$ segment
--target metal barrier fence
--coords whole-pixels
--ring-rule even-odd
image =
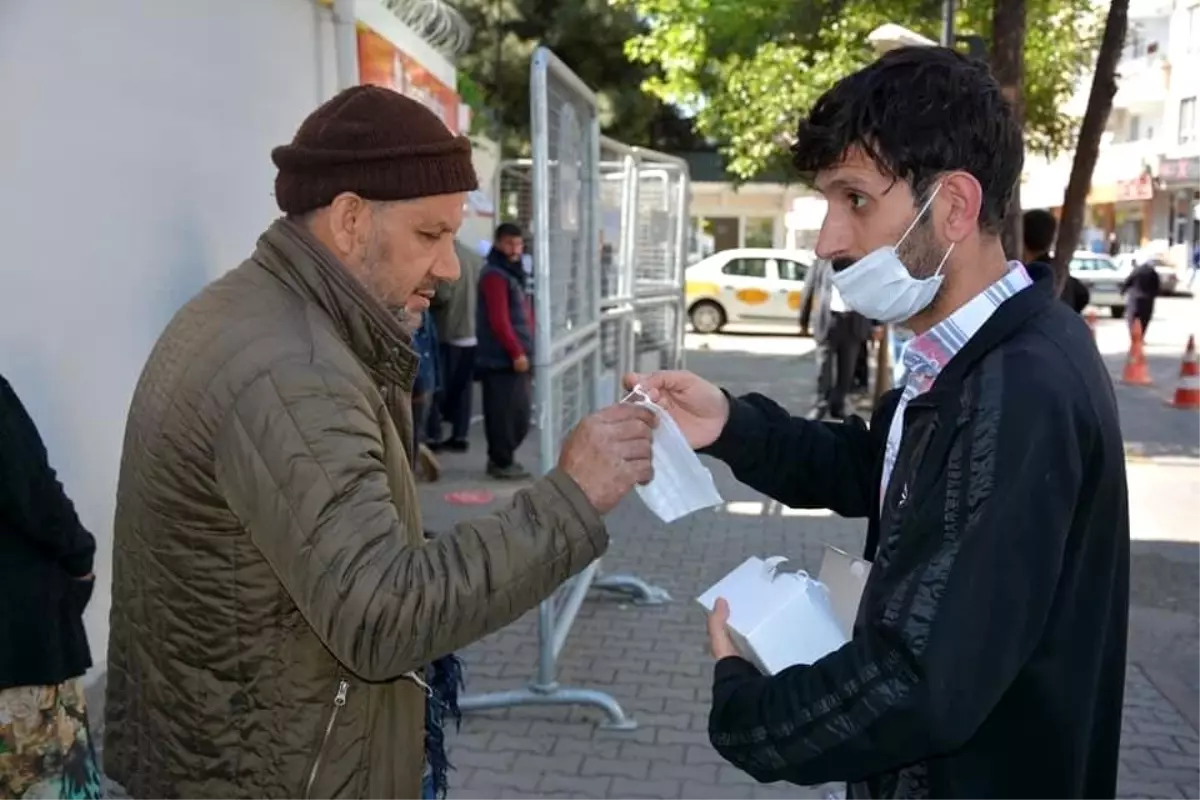
[[[676,368],[682,365],[683,305],[683,265],[688,203],[688,175],[683,162],[670,156],[627,146],[600,136],[595,94],[548,49],[539,47],[530,64],[533,159],[501,163],[496,204],[499,219],[520,223],[533,255],[535,326],[534,383],[541,473],[554,468],[564,437],[583,417],[621,398],[620,375],[628,370]],[[527,687],[461,698],[461,709],[478,710],[518,705],[594,705],[606,714],[605,727],[628,729],[637,727],[612,696],[599,691],[556,684],[557,661],[579,609],[591,587],[619,592],[644,605],[669,602],[668,592],[631,575],[602,575],[598,559],[541,604],[538,612],[539,652],[535,678]]]

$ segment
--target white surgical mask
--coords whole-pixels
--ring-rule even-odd
[[[925,214],[941,186],[939,182],[895,246],[879,247],[845,269],[832,274],[832,282],[850,307],[867,318],[886,323],[903,322],[930,306],[943,280],[942,269],[954,247],[952,242],[941,260],[934,275],[923,279],[914,278],[899,257],[897,250]]]
[[[638,404],[654,411],[659,422],[652,435],[652,462],[654,477],[648,485],[637,485],[636,491],[648,508],[665,523],[670,523],[695,511],[721,504],[723,500],[716,488],[711,472],[700,461],[670,414],[652,402],[640,386],[636,386],[622,401]]]

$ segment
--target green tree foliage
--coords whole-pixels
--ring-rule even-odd
[[[720,143],[732,173],[745,179],[782,166],[797,118],[835,81],[877,57],[866,36],[879,25],[896,23],[936,41],[940,28],[941,0],[615,0],[633,7],[647,23],[647,31],[627,41],[626,50],[632,60],[658,69],[644,84],[649,93],[686,109],[694,109],[697,132]],[[1025,135],[1028,148],[1053,155],[1071,147],[1078,122],[1060,110],[1094,57],[1099,22],[1092,0],[1026,0],[1028,32],[1025,43]],[[956,24],[959,35],[977,35],[990,42],[992,2],[969,0],[957,11]]]
[[[655,66],[633,62],[624,55],[625,43],[647,31],[632,6],[612,6],[605,0],[456,0],[455,6],[474,30],[469,50],[457,60],[460,71],[470,76],[470,83],[477,91],[474,111],[483,111],[482,129],[502,142],[507,157],[529,154],[529,73],[531,57],[538,44],[546,44],[597,93],[604,133],[629,143],[669,149],[695,147],[691,124],[657,97],[642,91],[642,83],[657,73]]]

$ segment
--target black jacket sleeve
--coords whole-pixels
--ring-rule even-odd
[[[47,453],[36,427],[9,383],[0,376],[0,526],[24,538],[34,547],[60,563],[66,572],[75,577],[85,576],[92,571],[95,543],[94,538],[80,523],[73,505],[49,464]]]
[[[709,739],[724,758],[763,782],[783,780],[809,785],[835,780],[858,781],[959,748],[975,733],[1029,658],[1041,636],[1053,599],[1086,461],[1097,438],[1072,412],[1051,405],[1041,412],[1011,420],[1011,431],[993,414],[975,421],[946,469],[959,475],[943,506],[930,512],[939,524],[924,546],[908,550],[873,578],[863,602],[871,602],[851,642],[812,665],[799,665],[767,677],[739,658],[725,658],[715,668]]]
[[[873,485],[874,468],[882,446],[858,417],[850,417],[843,423],[825,423],[795,417],[762,394],[750,394],[740,398],[730,398],[730,417],[718,440],[700,452],[716,457],[728,464],[739,481],[792,508],[827,508],[844,517],[867,517],[873,510],[872,500],[879,489]]]

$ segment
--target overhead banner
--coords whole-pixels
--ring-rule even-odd
[[[358,31],[358,45],[360,82],[392,89],[418,100],[434,111],[453,134],[460,134],[460,97],[454,89],[445,85],[419,62],[384,38],[368,28],[360,27]]]

